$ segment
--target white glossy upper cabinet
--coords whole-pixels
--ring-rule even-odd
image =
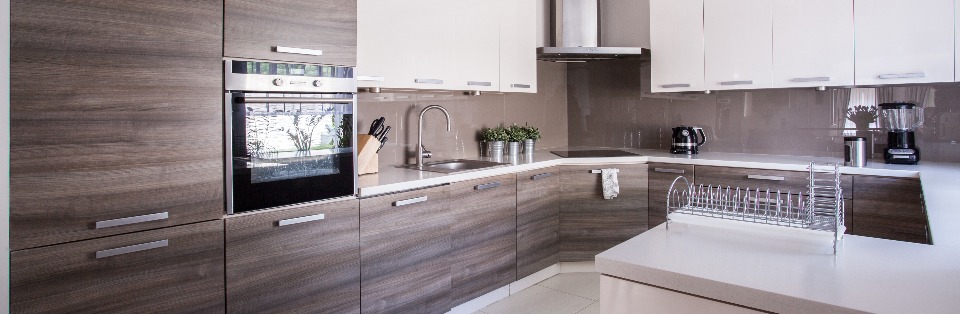
[[[456,34],[453,38],[455,51],[456,65],[456,71],[450,85],[450,89],[463,90],[498,91],[500,86],[500,26],[499,21],[500,9],[496,3],[488,0],[452,0],[456,8],[455,26]]]
[[[854,43],[853,0],[773,0],[773,87],[854,86]]]
[[[771,88],[772,70],[772,0],[704,0],[705,77],[705,85],[708,90],[746,89]],[[654,56],[659,52],[653,51]]]
[[[955,81],[960,82],[960,21],[960,4],[960,0],[955,0],[954,6],[956,11],[954,16],[955,20],[955,51],[955,73],[954,71]]]
[[[537,0],[499,0],[500,18],[500,92],[510,92],[537,93],[537,63],[536,59],[537,35]]]
[[[706,89],[704,79],[704,0],[650,0],[650,35],[652,55],[651,66],[651,92],[661,92],[702,91]]]
[[[954,81],[955,58],[954,53],[954,0],[856,0],[854,13],[856,36],[856,85],[868,85],[941,82]]]

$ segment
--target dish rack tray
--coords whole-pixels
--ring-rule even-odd
[[[838,251],[838,244],[845,232],[844,217],[843,193],[840,183],[839,164],[819,164],[812,161],[809,166],[808,189],[805,193],[755,188],[756,189],[724,186],[703,185],[693,186],[684,176],[679,176],[673,181],[667,194],[668,219],[666,228],[669,228],[670,216],[677,214],[708,217],[803,229],[833,233],[834,254]]]

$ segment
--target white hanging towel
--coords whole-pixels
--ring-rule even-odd
[[[601,169],[602,184],[603,194],[604,199],[608,200],[616,198],[618,195],[620,190],[619,188],[618,175],[619,169]]]

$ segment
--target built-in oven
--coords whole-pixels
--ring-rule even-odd
[[[353,68],[332,66],[237,60],[225,60],[225,114],[224,119],[225,147],[226,207],[229,214],[357,194],[355,115],[356,105],[356,83]]]

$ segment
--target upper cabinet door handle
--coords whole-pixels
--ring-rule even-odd
[[[720,82],[720,85],[726,86],[739,85],[750,85],[754,84],[754,80],[740,80],[738,81],[728,81]]]
[[[280,227],[309,222],[322,220],[326,218],[324,214],[316,214],[318,215],[313,215],[295,218],[280,220],[277,223]]]
[[[414,83],[427,84],[443,84],[444,82],[443,80],[437,79],[418,79],[420,78],[413,80],[416,82]]]
[[[667,88],[665,89],[672,88],[686,88],[691,87],[691,84],[683,83],[681,84],[666,84],[659,86],[662,88]]]
[[[419,197],[405,200],[397,201],[393,203],[393,206],[397,207],[415,204],[425,202],[428,200],[428,196],[423,196]]]
[[[684,174],[686,170],[680,169],[658,168],[654,168],[655,173],[656,172],[665,173]]]
[[[324,51],[320,50],[310,49],[290,47],[280,46],[273,46],[275,52],[284,53],[297,54],[317,56],[322,56]]]
[[[148,222],[167,219],[170,217],[167,211],[159,213],[137,216],[115,219],[111,220],[99,221],[95,223],[95,229],[101,229],[108,228],[140,223]]]
[[[925,73],[921,72],[917,72],[913,73],[908,73],[886,74],[882,74],[877,77],[880,79],[896,79],[919,78],[923,78],[925,77]]]
[[[382,82],[386,79],[384,77],[380,76],[357,76],[356,79],[358,81],[367,81]]]
[[[469,86],[492,86],[492,82],[474,81],[468,81],[467,84]]]
[[[541,173],[543,174],[538,174],[531,177],[531,180],[539,180],[554,176],[554,174],[552,173]]]
[[[475,190],[483,190],[495,188],[501,186],[501,183],[499,182],[491,182],[493,183],[484,184],[475,186]]]
[[[750,179],[764,180],[775,181],[784,181],[786,177],[775,176],[755,175],[748,175],[747,178]]]
[[[520,88],[527,89],[531,88],[531,85],[527,84],[511,84],[510,87],[513,88]]]
[[[831,77],[806,77],[802,78],[795,78],[791,79],[791,82],[796,82],[800,83],[801,82],[827,82],[831,81]]]

